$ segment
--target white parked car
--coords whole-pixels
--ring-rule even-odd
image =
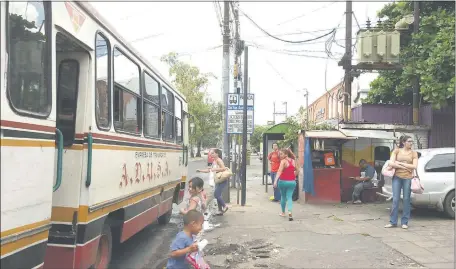
[[[416,150],[419,156],[418,163],[417,173],[424,188],[424,194],[416,194],[412,193],[411,198],[411,202],[412,206],[418,208],[418,207],[433,208],[445,213],[448,217],[455,218],[455,148],[435,148],[429,149]],[[392,197],[392,178],[381,176],[384,180],[384,185],[382,189],[385,196]],[[384,166],[388,165],[387,161]]]

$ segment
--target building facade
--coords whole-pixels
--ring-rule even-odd
[[[309,120],[314,123],[318,124],[330,120],[334,120],[342,118],[343,102],[338,100],[337,96],[338,96],[339,91],[343,89],[343,82],[341,82],[335,86],[317,99],[313,103],[309,104]]]

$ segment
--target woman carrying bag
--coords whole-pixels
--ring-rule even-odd
[[[417,167],[418,159],[418,153],[412,149],[413,141],[410,136],[403,136],[400,140],[400,147],[394,150],[389,161],[387,171],[381,171],[385,175],[393,175],[392,182],[393,201],[390,216],[390,223],[385,226],[385,228],[390,228],[397,227],[399,202],[401,197],[401,188],[403,192],[403,211],[401,221],[401,227],[404,229],[408,229],[408,222],[410,217],[411,205],[412,179],[414,181],[414,172]]]
[[[222,193],[225,187],[228,185],[229,179],[232,174],[228,167],[227,169],[223,162],[222,158],[222,154],[221,150],[217,149],[212,149],[210,153],[209,153],[214,160],[211,168],[199,170],[196,172],[207,173],[213,173],[212,177],[214,178],[215,184],[214,196],[217,201],[219,211],[216,215],[220,216],[224,214],[229,208],[225,203],[222,197]]]

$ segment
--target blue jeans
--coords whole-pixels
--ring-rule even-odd
[[[293,203],[292,199],[293,193],[296,187],[296,182],[295,180],[291,181],[279,180],[278,185],[278,189],[280,190],[282,198],[281,200],[281,204],[282,212],[285,213],[285,210],[286,204],[289,212],[292,212]]]
[[[278,188],[274,188],[274,199],[275,201],[279,201],[281,200],[281,196],[280,189]],[[270,172],[271,180],[272,180],[272,184],[274,184],[274,181],[276,177],[277,173],[278,172]]]
[[[226,205],[222,197],[222,193],[224,188],[225,188],[229,181],[230,180],[227,180],[223,182],[215,185],[214,196],[217,200],[218,208],[221,212],[222,210]]]
[[[403,209],[401,221],[401,225],[407,225],[410,217],[411,205],[411,179],[404,179],[394,176],[392,180],[392,184],[393,200],[390,216],[390,224],[397,225],[398,218],[398,214],[399,202],[401,198],[401,188],[403,191]]]

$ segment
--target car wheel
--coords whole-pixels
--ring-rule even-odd
[[[444,211],[447,216],[453,219],[455,218],[455,192],[454,190],[447,194],[447,195],[444,201]]]

